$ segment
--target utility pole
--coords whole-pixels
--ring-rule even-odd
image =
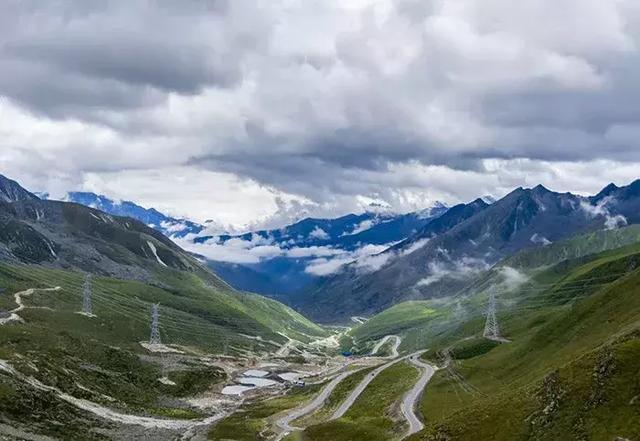
[[[159,304],[154,304],[152,308],[152,312],[151,331],[149,344],[161,344],[161,341],[159,329]]]
[[[90,274],[86,274],[83,286],[83,297],[82,314],[90,317],[94,316],[92,312],[91,291],[92,291],[91,276]]]
[[[493,288],[490,292],[488,306],[486,316],[486,320],[485,327],[483,335],[486,338],[493,340],[501,340],[500,334],[499,327],[496,315],[496,306],[495,291]]]

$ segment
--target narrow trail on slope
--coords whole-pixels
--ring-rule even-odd
[[[395,335],[387,335],[378,342],[374,347],[370,355],[375,355],[381,348],[385,344],[391,339],[396,340],[391,348],[391,354],[388,358],[396,358],[399,356],[398,349],[400,345],[402,340],[399,336]]]
[[[0,318],[0,326],[5,324],[14,321],[18,321],[20,322],[24,320],[16,313],[26,308],[23,302],[23,296],[30,296],[36,291],[57,291],[62,288],[58,286],[53,288],[44,288],[40,289],[32,288],[22,291],[15,293],[14,296],[15,301],[18,306],[8,312],[10,313],[9,317]]]
[[[415,413],[416,403],[423,392],[426,386],[432,377],[437,368],[419,359],[419,355],[413,355],[409,357],[409,362],[423,371],[423,373],[410,391],[405,394],[401,403],[401,410],[409,425],[409,431],[404,435],[403,439],[423,429],[424,425]]]

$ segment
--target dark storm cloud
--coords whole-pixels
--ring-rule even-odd
[[[28,106],[35,111],[80,118],[90,115],[96,108],[104,110],[149,107],[157,105],[166,98],[167,93],[196,94],[206,87],[229,87],[241,80],[242,76],[239,65],[241,48],[257,45],[252,34],[243,30],[235,31],[224,26],[226,2],[209,2],[210,7],[201,7],[208,2],[184,2],[179,5],[168,2],[101,2],[69,1],[45,3],[8,1],[0,4],[0,87],[0,93]],[[207,33],[208,26],[221,31]]]
[[[82,0],[49,2],[8,1],[0,3],[0,96],[9,98],[8,111],[22,126],[4,140],[4,151],[21,151],[28,128],[20,112],[27,109],[39,122],[49,117],[57,129],[55,152],[83,152],[93,171],[160,167],[176,164],[227,172],[321,203],[340,197],[380,196],[408,204],[426,184],[437,194],[459,200],[471,194],[467,187],[489,182],[495,166],[515,168],[504,171],[504,186],[526,181],[528,170],[538,171],[537,162],[546,164],[610,160],[640,161],[640,87],[636,80],[640,71],[640,6],[632,0],[563,0],[561,14],[556,0],[486,0],[422,1],[398,0],[195,1],[88,2]],[[106,151],[120,153],[114,161],[101,166]],[[70,160],[65,173],[81,173],[80,164]],[[84,124],[82,134],[68,122]]]

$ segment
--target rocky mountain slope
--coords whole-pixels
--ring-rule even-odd
[[[69,192],[64,200],[77,203],[115,215],[134,218],[172,238],[207,262],[208,266],[235,288],[260,293],[290,303],[296,298],[303,297],[328,270],[335,271],[340,265],[315,266],[325,260],[333,260],[347,263],[367,254],[375,253],[407,238],[417,232],[433,219],[437,218],[448,209],[444,204],[437,202],[422,211],[400,214],[383,211],[370,211],[359,214],[351,214],[332,219],[306,218],[282,228],[269,230],[260,230],[243,234],[213,234],[208,226],[168,216],[152,208],[147,209],[129,201],[117,201],[89,192]]]
[[[115,201],[104,196],[89,192],[69,192],[63,200],[67,202],[72,202],[80,204],[114,215],[128,217],[136,219],[168,236],[183,237],[189,234],[197,234],[206,227],[197,223],[184,219],[180,219],[164,214],[153,208],[145,208],[131,201]]]
[[[470,216],[448,220],[449,212],[426,226],[424,230],[402,243],[379,255],[382,263],[378,271],[362,272],[354,265],[347,266],[344,271],[329,279],[300,305],[304,311],[319,320],[345,319],[352,315],[372,314],[403,300],[430,298],[452,294],[463,287],[475,274],[490,267],[501,259],[523,249],[546,245],[580,233],[640,222],[638,206],[640,202],[640,180],[625,187],[608,186],[596,196],[588,198],[566,193],[557,193],[540,186],[530,189],[519,188],[489,206],[475,200],[475,207],[461,206],[470,211]]]

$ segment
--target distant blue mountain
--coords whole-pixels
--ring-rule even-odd
[[[189,234],[195,234],[192,247],[182,244],[205,260],[213,270],[236,289],[255,292],[289,302],[308,293],[325,274],[310,267],[319,262],[337,270],[341,262],[347,263],[365,254],[377,253],[418,233],[430,222],[446,212],[449,207],[438,202],[428,209],[405,214],[372,211],[359,214],[350,214],[333,219],[306,218],[279,229],[263,230],[237,235],[209,235],[205,226],[183,219],[177,219],[166,215],[153,208],[145,208],[131,201],[117,201],[89,192],[69,192],[65,200],[98,209],[114,215],[132,217],[175,239],[183,239]],[[250,263],[241,258],[256,253],[259,257]],[[270,253],[262,254],[262,249],[266,249]],[[241,256],[238,262],[238,252],[246,254]],[[215,247],[216,253],[209,252]]]
[[[255,246],[276,247],[283,252],[278,255],[262,257],[258,263],[240,264],[230,262],[210,261],[209,266],[234,287],[238,289],[257,292],[291,303],[295,298],[304,297],[325,274],[313,269],[313,264],[319,262],[337,270],[340,262],[346,263],[363,255],[368,246],[374,254],[404,240],[422,230],[429,222],[445,213],[448,207],[438,202],[431,207],[422,211],[403,214],[384,212],[366,212],[359,214],[350,214],[334,219],[307,218],[279,229],[263,230],[237,235],[225,235],[215,236],[203,234],[193,239],[196,244],[210,244],[222,248],[240,243],[253,244],[247,248]],[[334,266],[331,261],[338,262]]]
[[[153,208],[148,209],[129,201],[115,201],[104,196],[89,192],[69,192],[65,198],[65,201],[77,203],[83,205],[103,211],[114,215],[131,217],[140,221],[170,237],[183,237],[190,233],[197,234],[201,232],[204,228],[203,226],[188,220],[182,219],[177,219],[166,215]]]
[[[384,212],[365,212],[361,214],[350,214],[333,219],[306,218],[288,226],[279,229],[261,230],[240,235],[224,235],[218,236],[218,240],[222,243],[232,239],[239,239],[247,241],[254,240],[256,235],[264,239],[279,243],[281,247],[288,248],[322,246],[329,246],[351,251],[368,244],[377,245],[382,245],[401,241],[414,234],[422,228],[432,219],[438,217],[447,211],[448,207],[437,201],[432,207],[420,211],[403,214]],[[196,242],[202,243],[215,237],[203,235],[195,239]]]

